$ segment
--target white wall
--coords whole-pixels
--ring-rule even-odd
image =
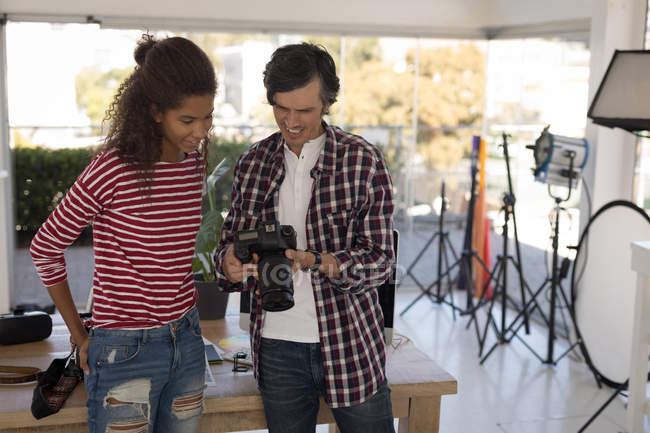
[[[586,135],[591,147],[592,152],[585,171],[586,178],[592,190],[593,210],[594,212],[604,204],[615,199],[633,200],[633,172],[635,153],[636,137],[631,133],[617,128],[613,129],[595,125],[589,121],[586,130]],[[647,0],[593,0],[592,29],[590,40],[591,55],[590,62],[589,101],[591,102],[615,50],[643,49]]]
[[[5,25],[0,23],[0,314],[8,314],[11,303],[10,290],[13,279],[13,260],[12,256],[14,249],[14,231],[12,185],[9,148],[8,144],[9,140],[6,77],[6,38]]]

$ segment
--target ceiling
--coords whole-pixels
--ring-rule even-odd
[[[326,3],[309,0],[286,0],[273,2],[257,0],[242,1],[204,0],[173,1],[167,0],[116,1],[112,0],[3,0],[0,6],[0,14],[6,14],[7,19],[17,21],[81,22],[90,21],[97,22],[106,27],[217,31],[317,33],[365,35],[471,38],[503,38],[533,36],[564,35],[570,37],[588,34],[591,21],[592,0],[404,0],[400,2],[393,0],[331,0]]]

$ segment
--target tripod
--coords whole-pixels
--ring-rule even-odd
[[[471,159],[471,168],[470,172],[471,176],[470,197],[466,220],[465,234],[462,251],[460,257],[456,258],[455,251],[451,248],[454,254],[455,262],[449,266],[448,257],[445,255],[445,266],[448,268],[441,274],[439,266],[438,279],[433,284],[429,286],[429,290],[435,285],[437,289],[437,297],[438,301],[451,305],[454,319],[456,310],[460,311],[461,315],[471,314],[475,318],[476,307],[473,304],[473,297],[471,284],[472,278],[472,261],[476,260],[486,273],[490,273],[488,267],[472,247],[473,240],[474,212],[476,204],[476,189],[477,187],[476,176],[478,172],[478,154],[480,142],[480,137],[474,137]],[[462,287],[464,283],[467,292],[465,309],[461,309],[454,304],[453,297],[450,287]],[[450,296],[451,302],[447,302],[444,298],[440,296],[440,283],[445,276],[447,279],[448,292]],[[455,267],[459,267],[459,270],[452,282],[450,275]],[[475,322],[475,330],[478,338],[480,338],[480,331],[477,322]],[[439,253],[439,261],[441,256]]]
[[[568,191],[567,196],[563,198],[553,195],[550,184],[548,187],[548,193],[555,202],[552,246],[553,250],[552,261],[552,271],[550,276],[546,278],[544,282],[531,298],[531,303],[550,283],[551,289],[550,296],[549,319],[546,323],[548,327],[547,354],[545,360],[538,356],[543,363],[555,365],[560,360],[569,353],[580,343],[579,339],[569,346],[570,347],[556,359],[553,358],[554,344],[556,339],[555,326],[555,313],[558,294],[561,296],[560,301],[564,303],[563,308],[567,309],[574,328],[576,330],[574,312],[569,302],[561,282],[568,274],[569,263],[569,259],[564,259],[561,265],[558,265],[559,259],[558,251],[559,243],[559,230],[561,203],[570,199],[575,174],[573,170],[573,159],[576,153],[572,151],[567,151],[570,161],[568,173]],[[562,313],[562,319],[566,327],[566,319]],[[524,308],[525,310],[532,304],[528,303]],[[517,322],[518,317],[513,320],[513,325]],[[517,327],[514,331],[516,336]]]
[[[419,287],[421,292],[407,307],[402,310],[400,316],[405,314],[409,309],[426,295],[433,303],[445,303],[451,306],[454,320],[456,308],[453,299],[452,284],[450,276],[449,257],[447,248],[450,249],[455,261],[457,261],[458,257],[449,238],[449,232],[444,231],[444,219],[447,202],[445,194],[445,182],[442,180],[441,191],[441,202],[440,215],[438,223],[438,231],[433,234],[419,253],[406,271],[406,275],[410,276]],[[412,272],[413,269],[436,238],[438,239],[437,273],[438,279],[425,288]],[[442,279],[447,276],[447,293],[441,296]],[[450,298],[449,302],[445,299],[448,294]],[[431,289],[435,286],[436,288],[435,294]],[[443,261],[446,269],[443,273]]]
[[[487,336],[488,328],[492,327],[496,335],[497,340],[480,361],[482,365],[498,345],[510,342],[517,331],[512,330],[512,325],[506,329],[506,317],[507,303],[509,302],[518,310],[518,306],[508,294],[508,263],[512,264],[519,277],[521,301],[522,305],[526,305],[526,289],[530,293],[532,292],[523,277],[521,265],[521,253],[519,244],[515,212],[515,205],[516,199],[513,192],[509,159],[507,135],[503,132],[503,149],[507,175],[508,187],[508,192],[503,195],[503,203],[504,221],[502,233],[503,245],[502,254],[497,256],[497,262],[484,286],[477,306],[485,304],[485,295],[491,282],[495,281],[494,290],[491,299],[483,334],[479,336],[479,357],[482,355]],[[510,217],[512,218],[514,233],[514,242],[517,259],[516,260],[508,253],[508,231]],[[495,303],[498,298],[501,302],[501,309],[500,328],[497,324],[492,312]],[[519,311],[518,317],[523,317],[526,333],[529,333],[528,310],[524,308]],[[507,338],[507,331],[513,332],[513,335]],[[531,301],[538,307],[534,297]],[[470,320],[476,320],[475,316]]]

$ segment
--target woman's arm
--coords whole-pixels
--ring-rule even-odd
[[[72,340],[79,350],[79,359],[80,365],[86,375],[90,374],[89,368],[87,362],[88,349],[89,341],[89,337],[81,321],[72,297],[68,282],[66,279],[51,286],[47,287],[49,293],[55,305],[61,314],[71,335]]]

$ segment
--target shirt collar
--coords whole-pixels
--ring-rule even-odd
[[[335,128],[322,121],[322,123],[326,136],[324,146],[316,163],[311,172],[312,178],[321,173],[329,175],[334,174],[336,163],[337,152],[344,145],[338,141]],[[279,166],[282,166],[284,162],[284,155],[285,141],[281,133],[277,132],[279,139],[275,141],[275,147],[271,150],[273,162]]]
[[[312,175],[319,173],[323,173],[327,175],[333,175],[335,170],[337,152],[342,146],[342,144],[338,142],[334,127],[329,126],[325,121],[322,122],[326,137],[323,149],[317,162],[312,170]]]
[[[304,156],[308,160],[312,160],[315,162],[319,155],[321,151],[324,144],[326,138],[326,134],[324,133],[316,138],[309,140],[303,144],[300,156]],[[283,139],[283,147],[285,155],[292,155],[296,156]]]

